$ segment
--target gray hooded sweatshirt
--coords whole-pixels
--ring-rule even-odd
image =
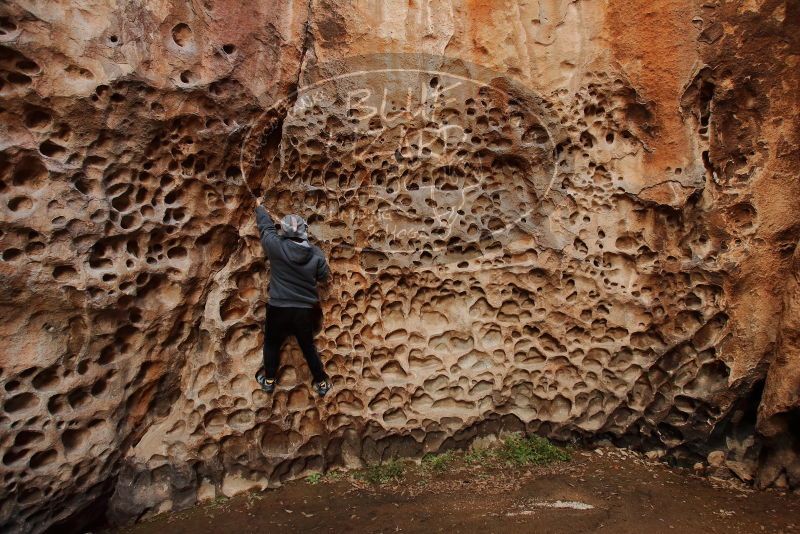
[[[260,235],[260,240],[270,262],[269,305],[277,307],[288,307],[311,308],[318,302],[317,282],[326,280],[330,273],[324,254],[317,246],[301,244],[278,235],[274,222],[264,207],[258,206],[256,210],[256,217]]]

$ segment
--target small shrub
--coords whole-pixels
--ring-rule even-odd
[[[332,481],[338,481],[343,479],[345,474],[341,471],[329,471],[325,476],[326,479]]]
[[[388,462],[370,466],[364,471],[358,474],[357,478],[365,480],[373,484],[384,484],[401,479],[404,473],[404,465],[395,459]]]
[[[522,465],[534,464],[539,465],[545,465],[557,461],[570,461],[570,454],[565,450],[554,445],[546,438],[538,436],[534,436],[526,437],[518,434],[514,434],[505,439],[502,446],[499,451],[499,456],[509,464]]]
[[[423,457],[422,464],[424,470],[440,473],[446,471],[450,465],[455,459],[455,455],[452,451],[448,451],[441,454],[429,454]]]
[[[313,473],[306,478],[306,481],[310,484],[314,485],[319,483],[322,479],[322,474],[320,473]]]
[[[215,498],[209,505],[210,508],[215,508],[224,506],[228,502],[229,498],[223,495],[220,495]]]
[[[495,458],[495,451],[488,449],[481,449],[479,450],[471,450],[465,454],[464,458],[466,463],[470,465],[482,465],[487,463]]]

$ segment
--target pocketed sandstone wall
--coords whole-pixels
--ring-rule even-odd
[[[690,459],[720,447],[762,485],[800,485],[797,439],[796,279],[798,132],[798,8],[789,2],[596,1],[510,2],[314,2],[287,3],[49,3],[16,2],[0,7],[0,112],[2,116],[0,264],[2,283],[2,500],[0,520],[11,530],[39,531],[68,517],[86,517],[111,494],[111,519],[124,521],[252,487],[266,487],[323,467],[363,464],[398,454],[413,456],[468,442],[477,435],[522,429],[562,439],[606,439]],[[330,259],[334,280],[323,301],[326,322],[318,341],[335,388],[323,401],[314,398],[298,348],[286,346],[278,391],[268,398],[256,386],[268,276],[252,220],[253,190],[277,213],[300,212]]]

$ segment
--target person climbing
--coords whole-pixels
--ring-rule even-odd
[[[275,388],[281,347],[286,337],[293,335],[297,340],[313,377],[313,387],[320,396],[324,396],[332,387],[314,344],[314,309],[319,305],[318,283],[327,283],[330,276],[330,271],[323,252],[317,247],[308,243],[307,224],[299,215],[286,215],[280,222],[281,232],[277,232],[273,219],[262,204],[261,200],[257,200],[256,219],[262,246],[270,263],[269,297],[265,323],[265,337],[263,350],[264,372],[255,375],[264,392],[271,393]]]

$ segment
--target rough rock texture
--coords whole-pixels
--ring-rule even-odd
[[[412,456],[468,442],[479,435],[522,428],[560,438],[606,439],[695,461],[716,449],[760,486],[800,487],[800,261],[797,257],[800,154],[800,7],[794,1],[599,0],[354,2],[323,0],[265,3],[203,2],[16,2],[0,5],[0,211],[2,470],[0,521],[9,531],[41,531],[52,525],[75,525],[104,511],[117,523],[282,481],[326,466],[363,464],[398,454]],[[251,192],[271,191],[268,203],[275,213],[300,212],[330,258],[335,279],[324,300],[326,323],[318,341],[335,387],[324,401],[314,400],[298,348],[287,346],[278,392],[267,398],[252,380],[259,363],[268,274],[253,226]]]

